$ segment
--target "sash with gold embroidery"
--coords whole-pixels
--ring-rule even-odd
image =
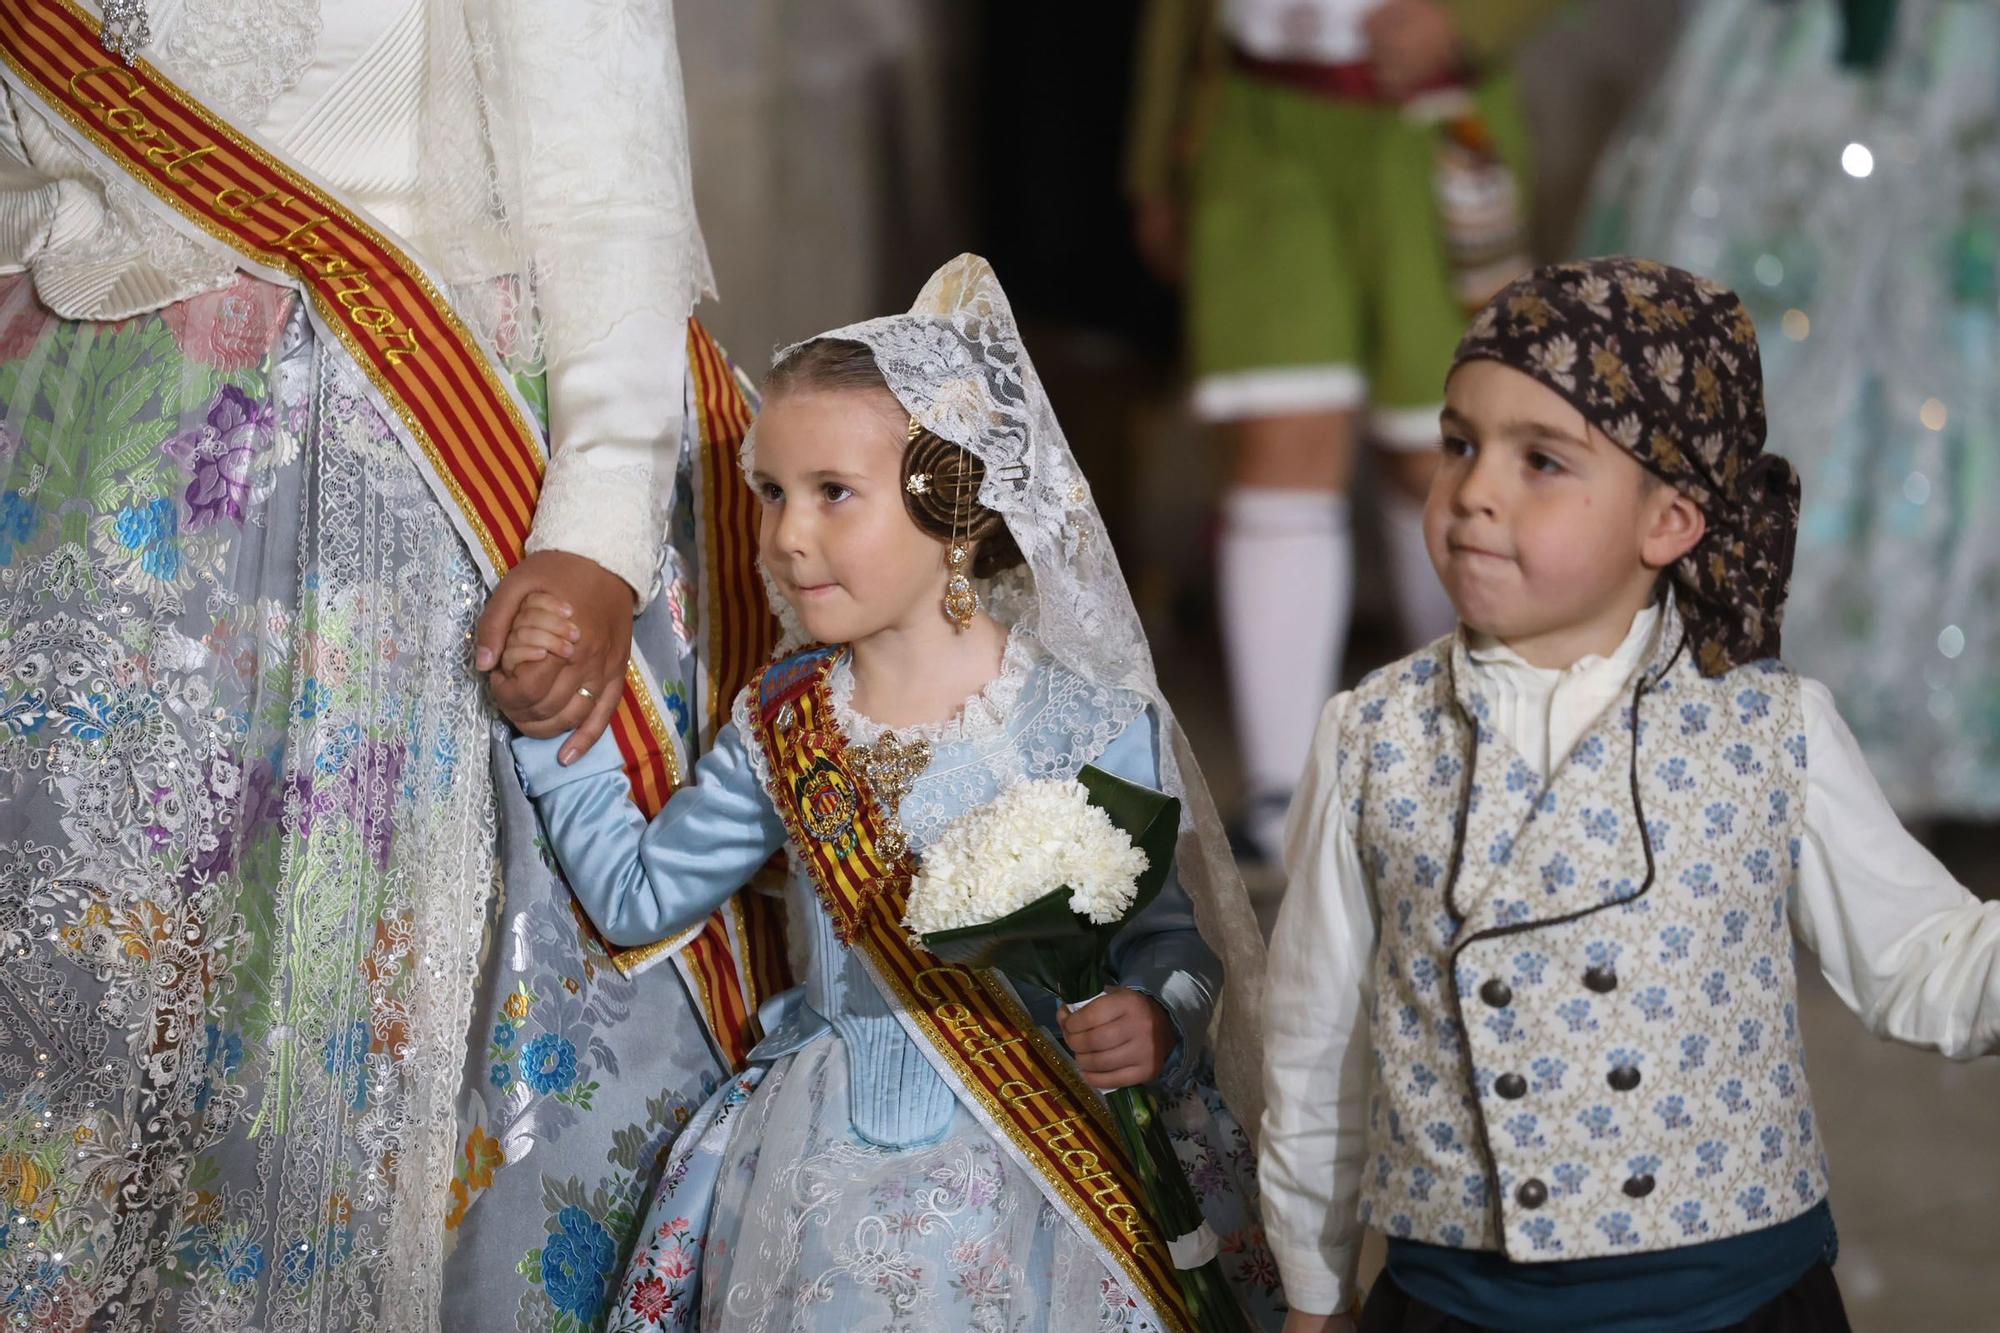
[[[829,700],[828,678],[839,649],[818,649],[767,667],[753,685],[759,741],[768,762],[770,792],[841,939],[861,953],[876,980],[927,1057],[1056,1205],[1082,1230],[1163,1328],[1194,1331],[1168,1249],[1142,1201],[1141,1187],[1106,1109],[998,975],[945,962],[914,944],[901,922],[914,869],[907,853],[890,858],[897,836],[886,827],[876,795],[840,731]]]
[[[347,351],[491,583],[523,556],[546,466],[544,440],[516,386],[404,244],[264,145],[215,114],[148,62],[114,63],[100,43],[100,20],[70,0],[0,0],[0,79],[34,103],[78,146],[141,184],[179,227],[229,245],[246,271],[300,289],[323,336]],[[719,346],[692,320],[689,335],[703,457],[698,463],[711,563],[703,610],[718,609],[710,645],[728,644],[711,670],[712,694],[728,700],[775,638],[754,572],[754,510],[734,458],[750,415],[746,401]],[[671,955],[698,998],[718,1047],[738,1065],[755,1039],[751,1029],[756,1003],[782,976],[759,980],[737,960],[754,956],[770,971],[783,952],[758,939],[776,920],[765,904],[740,901],[685,937],[614,959],[628,972]],[[635,650],[613,727],[639,805],[652,815],[680,781],[686,766],[654,679]]]

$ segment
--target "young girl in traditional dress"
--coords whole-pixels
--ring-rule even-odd
[[[1196,766],[1156,684],[1148,649],[1098,515],[988,266],[967,255],[940,269],[910,312],[834,331],[781,353],[745,463],[763,507],[760,556],[795,643],[827,644],[777,661],[736,700],[735,721],[656,820],[641,818],[608,739],[577,757],[559,741],[516,740],[515,757],[572,884],[612,941],[653,942],[701,922],[781,846],[789,851],[788,896],[804,984],[766,1004],[752,1067],[699,1112],[677,1143],[610,1326],[632,1328],[1053,1330],[1192,1327],[1171,1274],[1093,1207],[1115,1183],[1064,1173],[1082,1157],[1044,1150],[1061,1124],[1082,1133],[1094,1115],[1089,1091],[1159,1081],[1178,1098],[1168,1116],[1214,1235],[1175,1239],[1176,1262],[1219,1254],[1258,1326],[1277,1319],[1275,1273],[1256,1224],[1249,1142],[1208,1076],[1212,1056],[1237,1114],[1254,1094],[1260,941]],[[1087,1008],[1058,1010],[1054,996],[1029,998],[1030,1018],[995,978],[990,1009],[929,1003],[940,960],[867,931],[871,911],[900,914],[910,861],[881,850],[904,842],[918,860],[951,821],[1024,779],[1073,777],[1087,763],[1182,798],[1184,814],[1175,876],[1111,947],[1115,986]],[[1042,1101],[982,1084],[984,1057],[1003,1047],[1033,1063],[1076,1116],[1051,1116]],[[514,661],[567,650],[570,631],[560,604],[541,598],[522,612],[506,652]],[[967,1061],[951,1041],[975,1021],[993,1039]],[[1075,1063],[1039,1034],[1058,1030]]]

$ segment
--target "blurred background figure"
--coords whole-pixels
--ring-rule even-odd
[[[938,260],[967,248],[991,256],[1104,515],[1155,647],[1163,683],[1225,808],[1247,792],[1227,677],[1216,557],[1230,529],[1216,502],[1233,488],[1240,449],[1214,450],[1192,406],[1186,289],[1155,277],[1134,236],[1174,233],[1146,220],[1136,146],[1150,134],[1130,114],[1147,103],[1162,13],[1147,1],[739,0],[680,9],[698,202],[724,301],[703,305],[701,318],[753,370],[781,340],[900,305]],[[1790,254],[1762,244],[1740,272],[1721,268],[1735,232],[1706,260],[1642,230],[1663,220],[1691,227],[1697,180],[1671,161],[1677,152],[1797,139],[1817,113],[1787,101],[1806,85],[1773,83],[1779,40],[1758,47],[1728,31],[1844,32],[1841,0],[1571,0],[1483,74],[1510,70],[1519,116],[1490,123],[1525,204],[1529,255],[1538,262],[1616,245],[1650,250],[1734,284],[1757,309],[1774,396],[1794,393],[1787,358],[1829,333],[1928,372],[1955,363],[1966,388],[1924,387],[1904,410],[1939,445],[1970,423],[1975,395],[1994,393],[1994,354],[1971,339],[2000,299],[1970,284],[1926,326],[1899,306],[1948,275],[1946,239],[1979,216],[1951,193],[2000,158],[1992,130],[1949,119],[1974,89],[1937,73],[1898,74],[1905,18],[1878,74],[1839,74],[1828,35],[1816,49],[1827,83],[1878,89],[1851,95],[1857,108],[1887,107],[1887,84],[1903,79],[1902,115],[1921,143],[1944,143],[1957,122],[1960,151],[1888,177],[1896,145],[1828,121],[1815,132],[1832,145],[1833,185],[1876,186],[1871,205],[1904,221],[1852,255],[1830,234],[1812,249],[1813,296],[1778,298],[1758,282],[1757,261],[1768,250],[1797,281]],[[2000,1156],[1989,1127],[2000,1068],[1949,1064],[1870,1040],[1822,982],[1807,978],[1802,1015],[1841,1221],[1840,1281],[1857,1330],[1992,1329],[2000,1302]],[[1941,592],[1950,563],[1897,583],[1806,551],[1786,628],[1787,654],[1834,685],[1843,715],[1865,717],[1871,708],[1810,652],[1831,593],[1860,582],[1878,613]],[[1297,728],[1303,745],[1321,700],[1429,632],[1406,613],[1405,578],[1380,578],[1381,560],[1359,558],[1345,653],[1314,682]],[[1172,61],[1175,131],[1152,141],[1170,191],[1196,187],[1202,128],[1223,115],[1219,98],[1177,100],[1240,79],[1215,26]],[[1875,526],[1915,471],[1931,486],[1920,514],[1943,525],[1940,495],[1955,487],[1959,536],[1971,547],[1994,489],[1989,455],[1962,447],[1930,464],[1869,463]],[[1351,528],[1357,550],[1394,552],[1387,504],[1365,498],[1392,489],[1359,397],[1344,441],[1317,451],[1354,462]],[[1979,661],[1977,608],[1996,605],[1992,590],[1923,635],[1938,666],[1918,661],[1905,687],[1927,711],[1933,678],[1958,689]],[[1991,897],[2000,887],[1989,822],[1934,829],[1932,844],[1962,882]],[[1953,29],[1931,17],[1928,45],[1970,66],[2000,47],[1975,28],[1996,6],[1957,0]],[[1795,402],[1777,400],[1775,444],[1806,473],[1806,528],[1815,524],[1818,444],[1799,438]],[[1718,224],[1740,189],[1777,189],[1745,162],[1733,185],[1713,183]],[[1839,162],[1850,139],[1870,148],[1874,177],[1847,176]],[[1280,585],[1298,616],[1328,620],[1290,571]],[[1829,409],[1821,437],[1886,438]],[[1706,41],[1715,83],[1689,84],[1690,50]],[[1946,407],[1946,431],[1931,433],[1919,414],[1931,396]],[[1679,150],[1662,140],[1663,108],[1679,103]],[[1927,288],[1887,279],[1897,265],[1931,271]],[[1938,651],[1945,623],[1967,635],[1958,658]],[[1809,339],[1786,339],[1785,310],[1809,316]],[[1776,88],[1760,102],[1721,98],[1754,82]],[[1586,202],[1605,156],[1597,219],[1586,231]],[[1991,774],[1958,786],[2000,804]],[[1872,311],[1878,324],[1836,318],[1833,303]],[[1961,351],[1921,353],[1917,329]],[[1277,877],[1266,874],[1260,909],[1275,910]],[[1953,760],[1932,777],[1914,749],[1910,772],[1941,783]],[[1835,200],[1800,193],[1798,208],[1812,214]],[[1886,789],[1907,801],[1892,764],[1880,770]],[[1412,186],[1415,204],[1435,219],[1435,198]],[[1531,161],[1508,156],[1510,144],[1533,144]],[[1799,217],[1801,232],[1833,222]]]
[[[1245,786],[1237,849],[1245,861],[1271,863],[1319,708],[1339,680],[1356,582],[1351,494],[1360,444],[1373,445],[1380,521],[1406,644],[1444,634],[1454,619],[1424,552],[1420,509],[1437,456],[1440,383],[1467,313],[1528,265],[1520,171],[1526,166],[1525,137],[1507,56],[1561,0],[1152,0],[1144,13],[1127,179],[1140,251],[1158,275],[1185,283],[1187,344],[1194,414],[1223,427],[1228,446],[1217,561],[1219,611]]]
[[[1655,95],[1600,172],[1583,248],[1641,253],[1704,271],[1741,292],[1760,325],[1774,447],[1801,470],[1804,499],[1785,658],[1833,690],[1885,791],[1905,818],[1993,819],[2000,803],[2000,339],[2000,7],[1982,0],[1714,0],[1696,10]]]

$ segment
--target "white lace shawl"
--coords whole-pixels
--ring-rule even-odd
[[[671,491],[685,380],[685,321],[694,302],[713,285],[691,193],[686,118],[670,0],[581,0],[561,5],[504,0],[414,0],[306,114],[298,164],[363,191],[445,283],[454,305],[516,367],[547,369],[552,455],[528,550],[561,549],[593,560],[651,599]],[[123,173],[99,166],[20,99],[0,94],[0,272],[30,269],[44,304],[69,319],[112,320],[148,311],[227,284],[236,274],[236,255],[210,238],[187,231]],[[321,0],[152,0],[158,39],[147,54],[232,123],[255,131],[313,64],[321,41]]]
[[[394,96],[413,99],[420,109],[421,184],[407,241],[447,282],[456,305],[515,363],[531,367],[586,350],[636,313],[682,318],[713,282],[692,199],[687,126],[671,0],[571,0],[561,5],[510,0],[417,0],[424,6],[423,57],[409,62]],[[105,320],[128,317],[224,285],[235,272],[234,256],[211,239],[195,238],[163,216],[140,187],[96,167],[19,97],[0,97],[0,272],[31,269],[46,303],[66,318]],[[154,0],[156,42],[146,55],[237,126],[258,133],[273,102],[311,66],[319,38],[322,0]]]

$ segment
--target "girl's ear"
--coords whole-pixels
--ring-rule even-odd
[[[1652,496],[1640,556],[1648,568],[1663,569],[1672,565],[1696,546],[1706,533],[1706,517],[1699,505],[1675,487],[1662,483]]]

